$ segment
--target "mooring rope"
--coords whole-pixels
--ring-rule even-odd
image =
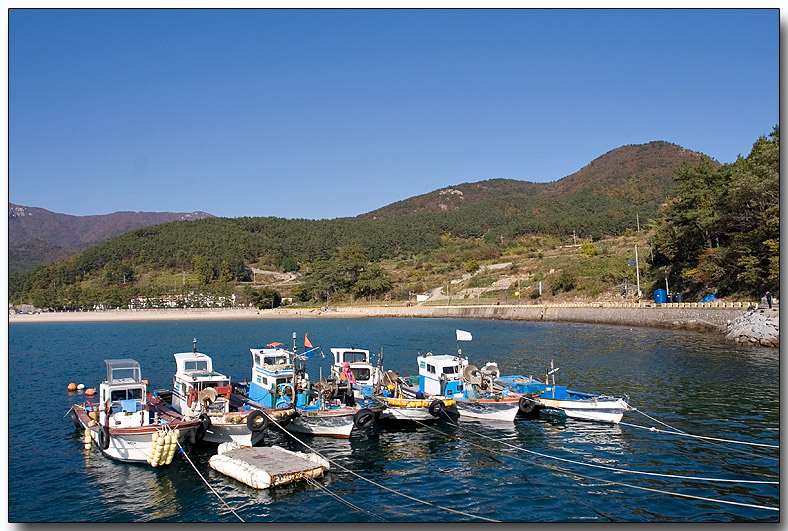
[[[333,465],[354,476],[375,486],[391,493],[405,498],[418,503],[436,508],[455,514],[490,522],[498,522],[500,521],[472,514],[429,502],[392,489],[374,481],[366,478],[321,454],[303,441],[298,438],[277,423],[274,423],[281,431],[306,448],[326,460]],[[264,414],[269,414],[264,411]]]
[[[480,437],[492,440],[521,451],[542,457],[573,464],[597,468],[614,472],[676,479],[702,481],[730,483],[763,484],[779,484],[780,481],[729,479],[679,475],[658,473],[634,470],[625,469],[590,463],[586,463],[542,453],[512,445],[504,441],[500,441],[492,438],[486,435],[469,429],[459,424],[454,423],[459,427],[468,431]]]
[[[227,504],[219,494],[208,482],[199,471],[191,460],[186,453],[184,449],[176,437],[176,442],[182,454],[186,459],[201,479],[216,496],[241,522],[245,522],[241,516],[237,514],[235,510]]]
[[[637,411],[637,412],[653,421],[663,425],[677,431],[678,432],[685,433],[685,432],[667,424],[641,411],[637,408],[630,405],[628,405],[628,408],[633,411]]]
[[[540,456],[565,462],[627,473],[643,474],[682,479],[692,479],[725,482],[731,482],[765,484],[779,484],[779,480],[774,482],[743,480],[733,480],[709,478],[697,478],[626,470],[579,462],[548,455],[518,447],[471,430],[453,421],[447,416],[448,422],[460,428],[476,435],[499,443],[514,449]],[[734,505],[774,511],[779,511],[780,508],[725,500],[719,500],[686,494],[667,491],[634,485],[585,475],[569,470],[568,473],[589,479],[606,483],[669,495],[730,505]],[[482,449],[487,449],[487,447],[466,440],[467,443]],[[526,461],[515,456],[509,455],[513,459],[524,462]],[[437,429],[425,424],[419,423],[430,429]],[[538,466],[546,467],[547,465],[537,463]]]
[[[378,515],[361,507],[351,503],[334,493],[314,479],[310,477],[305,477],[306,482],[322,491],[326,494],[334,498],[341,503],[357,511],[365,513],[383,522],[388,522],[379,515]]]
[[[779,449],[779,445],[768,444],[764,443],[758,443],[746,441],[733,440],[727,439],[696,435],[681,431],[677,432],[674,432],[666,430],[662,430],[657,428],[621,422],[621,425],[648,430],[653,432],[670,434],[698,439],[727,443],[753,446],[776,449]]]

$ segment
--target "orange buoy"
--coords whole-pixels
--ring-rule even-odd
[[[68,386],[68,390],[70,391],[74,391],[77,389],[77,385],[74,383],[69,383]]]
[[[86,395],[91,396],[95,395],[96,391],[94,390],[96,389],[90,388],[85,391],[85,393]]]

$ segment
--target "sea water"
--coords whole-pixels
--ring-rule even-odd
[[[719,335],[654,329],[562,323],[442,319],[323,319],[137,321],[129,322],[10,323],[9,327],[8,510],[10,522],[625,522],[779,522],[779,472],[779,373],[779,350],[728,344]],[[554,419],[518,419],[514,422],[473,422],[366,431],[341,440],[267,432],[265,444],[276,444],[295,451],[317,452],[331,461],[332,469],[321,479],[258,491],[212,470],[207,463],[216,447],[189,447],[166,468],[114,462],[94,448],[85,452],[81,435],[67,414],[72,404],[86,401],[84,392],[67,392],[70,381],[97,389],[105,374],[104,359],[131,358],[139,361],[150,390],[172,388],[175,352],[190,352],[196,337],[198,350],[213,357],[214,369],[242,382],[251,377],[251,349],[278,341],[291,348],[295,331],[300,353],[305,332],[320,352],[307,359],[307,369],[313,381],[329,374],[332,347],[361,347],[383,357],[382,366],[406,376],[416,374],[417,354],[455,354],[459,348],[477,367],[496,360],[502,372],[542,378],[554,359],[557,383],[577,390],[617,396],[627,394],[636,411],[627,411],[621,425]],[[472,333],[472,341],[456,342],[457,328]],[[731,444],[731,439],[763,446]],[[686,432],[679,436],[662,430]]]

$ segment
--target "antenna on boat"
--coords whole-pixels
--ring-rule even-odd
[[[193,340],[193,353],[197,353],[196,341],[197,341],[195,337]]]
[[[552,374],[553,386],[555,386],[555,378],[554,374],[561,368],[554,367],[554,361],[555,360],[551,359],[551,369],[547,374],[548,378]]]

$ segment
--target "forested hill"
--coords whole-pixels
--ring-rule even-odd
[[[433,251],[441,246],[442,238],[448,236],[497,242],[526,234],[542,233],[563,236],[575,234],[582,238],[621,234],[634,227],[637,215],[642,225],[657,216],[659,206],[668,197],[676,170],[685,162],[696,163],[701,155],[665,142],[653,142],[648,144],[624,146],[605,154],[574,174],[553,183],[537,183],[500,179],[458,185],[406,200],[359,217],[324,220],[289,219],[268,217],[215,218],[172,222],[133,230],[93,246],[74,257],[41,267],[13,281],[23,285],[37,281],[46,285],[52,282],[70,283],[97,275],[122,279],[152,271],[195,271],[199,266],[206,280],[220,278],[231,281],[245,278],[250,263],[281,270],[298,270],[302,265],[334,257],[341,248],[357,247],[371,261]]]
[[[495,179],[455,185],[400,201],[358,216],[362,219],[379,219],[417,213],[454,211],[471,205],[509,197],[530,198],[527,202],[537,207],[548,205],[554,200],[561,201],[567,198],[593,203],[596,198],[608,204],[607,198],[619,198],[622,206],[645,205],[655,207],[664,201],[673,185],[676,170],[685,162],[696,163],[700,160],[700,154],[668,142],[656,141],[645,144],[622,146],[602,155],[575,173],[556,181],[548,183],[538,183],[508,179]],[[539,208],[535,213],[538,218],[541,212]]]
[[[137,228],[180,220],[195,220],[213,216],[204,212],[179,213],[173,212],[140,212],[126,211],[100,215],[79,216],[57,213],[41,208],[17,205],[9,202],[9,221],[8,234],[9,256],[9,272],[13,273],[32,269],[38,265],[71,256],[92,245]]]

